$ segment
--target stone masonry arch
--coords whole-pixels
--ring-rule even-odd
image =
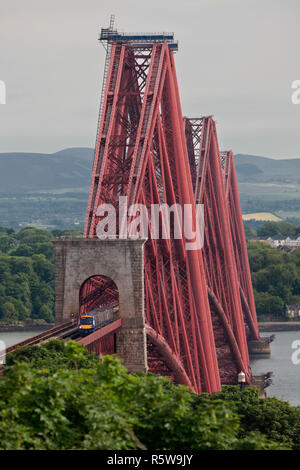
[[[119,311],[115,316],[122,319],[122,327],[117,336],[117,355],[123,359],[126,366],[131,371],[147,370],[146,340],[144,308],[144,239],[108,239],[67,238],[53,240],[55,251],[55,323],[59,324],[70,320],[71,314],[79,314],[79,291],[82,284],[96,273],[109,277],[115,282],[119,292]]]

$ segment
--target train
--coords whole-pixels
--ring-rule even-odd
[[[109,323],[111,323],[114,319],[114,314],[118,309],[118,305],[108,305],[86,312],[81,313],[78,317],[78,321],[77,325],[78,331],[81,336],[85,336],[92,333],[96,330],[104,326]]]

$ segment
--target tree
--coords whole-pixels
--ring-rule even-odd
[[[281,317],[285,315],[285,304],[298,303],[297,299],[300,295],[300,251],[289,253],[283,252],[264,243],[248,243],[248,251],[257,312],[261,320],[265,314]]]
[[[282,299],[277,296],[273,296],[267,292],[255,292],[255,301],[257,314],[260,320],[264,315],[270,315],[274,316],[281,317],[285,314],[285,305]]]
[[[205,398],[214,401],[225,400],[233,411],[237,413],[240,417],[240,426],[238,434],[242,438],[248,435],[252,432],[264,434],[269,439],[296,450],[300,450],[300,407],[293,407],[287,402],[271,397],[260,399],[258,389],[253,387],[247,388],[241,392],[237,386],[222,386],[222,393],[214,393]],[[198,404],[202,400],[202,394],[194,398]]]
[[[0,282],[3,283],[7,278],[10,274],[9,258],[7,256],[7,258],[2,257],[1,259],[0,257]]]
[[[118,358],[107,355],[99,361],[88,354],[84,347],[73,341],[50,341],[47,345],[34,346],[15,351],[13,361],[8,354],[4,376],[0,378],[0,449],[96,449],[100,450],[145,449],[153,450],[206,449],[274,449],[283,448],[280,444],[267,440],[262,433],[249,433],[243,438],[240,434],[239,417],[222,397],[218,400],[213,400],[208,396],[198,401],[198,396],[190,392],[187,387],[174,385],[169,379],[145,373],[129,374]]]
[[[18,319],[18,313],[13,303],[8,301],[3,304],[1,309],[2,311],[2,321],[11,322],[17,321]]]
[[[256,231],[252,228],[248,226],[244,226],[244,229],[246,238],[248,238],[255,237],[256,235]]]
[[[35,271],[38,275],[42,281],[48,282],[53,280],[54,276],[54,267],[52,263],[46,259],[44,255],[40,254],[32,255],[32,259],[33,267]]]
[[[53,322],[54,320],[54,312],[52,308],[48,305],[44,304],[42,305],[41,305],[38,311],[38,315],[37,315],[39,319],[42,319],[49,323]]]
[[[261,227],[257,230],[257,235],[262,237],[277,236],[287,237],[288,236],[292,237],[296,236],[297,232],[297,229],[295,225],[284,221],[276,222],[268,221],[270,222],[267,222]]]
[[[51,232],[28,227],[8,236],[8,230],[4,229],[0,230],[0,239],[6,243],[5,249],[9,252],[6,254],[0,254],[0,315],[3,322],[5,315],[2,307],[8,302],[14,306],[14,313],[9,316],[22,321],[28,318],[43,319],[49,322],[53,322],[54,298],[54,289],[53,280],[54,276],[53,253],[53,246],[49,241],[52,236]]]
[[[15,236],[19,240],[25,244],[30,246],[39,242],[41,243],[44,242],[50,241],[52,237],[51,231],[38,229],[34,227],[26,227],[18,232]]]
[[[7,236],[5,235],[0,237],[0,251],[2,251],[4,253],[8,253],[16,244],[17,243],[14,237],[12,236]]]
[[[32,248],[24,243],[20,243],[20,245],[16,248],[10,252],[11,256],[15,256],[28,257],[32,256],[34,252]]]

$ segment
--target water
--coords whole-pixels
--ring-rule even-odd
[[[271,343],[271,356],[268,358],[251,360],[251,365],[254,376],[270,371],[274,371],[273,380],[273,384],[267,388],[267,396],[273,396],[288,401],[292,406],[300,405],[300,365],[293,364],[291,357],[295,349],[292,349],[292,343],[296,340],[300,340],[300,331],[291,331],[287,332],[275,332],[276,337],[274,342]],[[5,342],[7,348],[8,347],[40,333],[36,331],[2,332],[0,332],[0,340]],[[273,332],[263,332],[261,336],[270,336]]]
[[[298,350],[300,345],[300,331],[286,331],[281,332],[275,332],[275,341],[271,343],[271,357],[264,359],[259,359],[251,360],[252,371],[254,375],[259,375],[264,372],[273,371],[274,373],[272,377],[273,383],[266,390],[269,397],[273,396],[283,400],[287,401],[294,406],[300,405],[300,364],[297,365],[293,364],[291,357],[294,352],[295,354],[296,349],[292,349],[292,343],[297,339],[299,342]],[[270,336],[271,332],[262,332],[261,337]]]
[[[3,341],[7,347],[11,346],[15,344],[37,335],[43,331],[45,331],[45,329],[41,330],[37,330],[19,331],[0,332],[0,341]]]

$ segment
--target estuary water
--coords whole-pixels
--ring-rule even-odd
[[[292,354],[296,352],[292,347],[293,342],[297,340],[299,341],[298,349],[300,349],[300,331],[290,331],[286,332],[275,332],[275,341],[271,343],[271,356],[268,358],[251,360],[251,365],[254,376],[270,371],[274,373],[272,377],[273,382],[271,386],[266,389],[268,396],[273,396],[287,401],[294,406],[300,405],[300,364],[297,365],[292,363]],[[5,342],[7,348],[10,346],[38,334],[38,331],[21,331],[17,332],[0,332],[0,340]],[[262,337],[269,336],[273,333],[273,331],[260,333]],[[297,356],[300,358],[300,354]]]
[[[283,331],[281,332],[275,332],[275,340],[271,344],[271,356],[268,358],[251,360],[251,365],[253,374],[256,375],[270,371],[274,373],[272,377],[273,383],[266,390],[268,396],[273,396],[283,400],[287,401],[294,406],[300,405],[300,364],[294,364],[292,360],[293,353],[300,349],[300,331]],[[270,331],[271,332],[262,332],[260,336],[269,336],[274,332]],[[292,345],[296,340],[299,341],[297,349],[293,349]],[[298,353],[298,359],[300,356]]]
[[[0,332],[0,341],[4,342],[7,348],[15,344],[37,335],[43,331],[45,331],[45,329],[41,330],[37,330],[19,331]]]

